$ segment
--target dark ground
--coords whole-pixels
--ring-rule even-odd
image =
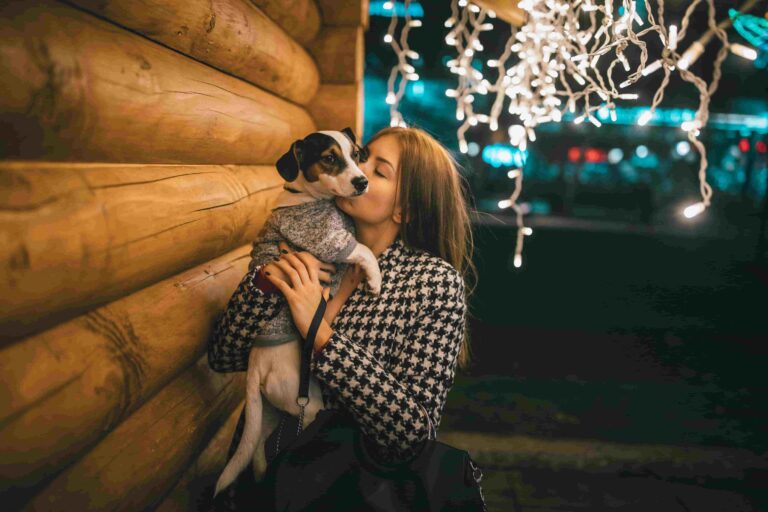
[[[474,363],[470,371],[458,375],[447,404],[440,432],[471,450],[486,467],[489,503],[497,510],[724,510],[768,510],[768,420],[766,368],[768,361],[768,266],[754,264],[755,235],[734,231],[718,238],[685,234],[628,233],[534,226],[534,236],[526,237],[523,268],[514,270],[507,262],[515,244],[511,229],[484,225],[475,230],[476,261],[481,279],[471,303]],[[612,455],[594,461],[594,450],[608,450]],[[473,438],[469,433],[484,433],[486,438]],[[538,442],[534,452],[525,448]],[[451,432],[467,433],[453,438]]]

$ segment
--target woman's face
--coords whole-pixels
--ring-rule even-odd
[[[400,215],[398,191],[399,165],[400,150],[396,138],[392,135],[385,135],[367,145],[369,155],[367,161],[359,164],[360,168],[366,176],[369,182],[367,192],[359,196],[349,197],[336,197],[335,202],[340,209],[358,221],[373,225],[392,220],[396,223],[400,223]]]

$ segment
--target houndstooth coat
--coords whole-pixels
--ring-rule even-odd
[[[419,404],[429,413],[434,427],[438,428],[447,394],[453,384],[458,353],[465,330],[466,308],[464,281],[460,273],[444,260],[423,250],[406,246],[399,237],[377,257],[383,277],[380,297],[370,294],[363,280],[351,294],[331,324],[333,333],[319,355],[313,356],[311,368],[321,387],[325,408],[346,408],[357,421],[363,434],[374,441],[382,458],[388,461],[409,457],[422,441],[427,439],[429,426]],[[250,345],[248,339],[288,304],[281,293],[268,295],[249,283],[261,267],[255,267],[247,273],[231,298],[209,344],[208,359],[211,369],[217,372],[246,371]]]

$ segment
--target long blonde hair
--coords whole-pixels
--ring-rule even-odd
[[[477,279],[477,270],[472,260],[474,244],[470,215],[464,189],[469,195],[469,184],[459,171],[460,167],[451,152],[426,131],[416,127],[388,127],[379,131],[369,140],[368,144],[385,135],[394,135],[400,148],[400,177],[399,190],[401,213],[400,236],[405,245],[422,249],[445,260],[460,272],[466,284],[471,271],[476,285]],[[466,327],[458,357],[458,369],[466,370],[470,362],[470,331]],[[475,286],[470,289],[465,285],[465,302],[469,309],[469,298],[474,291]]]

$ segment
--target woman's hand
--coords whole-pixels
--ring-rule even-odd
[[[329,285],[332,280],[332,273],[336,272],[336,266],[331,263],[326,263],[318,259],[312,254],[305,251],[294,253],[306,255],[304,261],[308,262],[308,266],[314,267],[320,281]],[[271,276],[275,276],[285,282],[291,284],[290,276],[279,266],[275,263],[270,262],[264,265],[263,270],[270,273]],[[289,247],[285,242],[281,241],[277,244],[281,252],[291,252]],[[279,256],[275,261],[280,261]]]
[[[330,282],[330,273],[319,269],[330,266],[335,272],[335,266],[321,262],[307,251],[291,252],[287,245],[282,242],[278,245],[283,253],[277,262],[268,264],[272,267],[277,267],[288,279],[284,280],[274,274],[268,269],[270,273],[267,277],[283,294],[290,308],[294,322],[302,338],[306,339],[311,322],[320,303],[321,296],[328,301],[330,289],[322,285],[319,278],[321,272],[326,274]]]

